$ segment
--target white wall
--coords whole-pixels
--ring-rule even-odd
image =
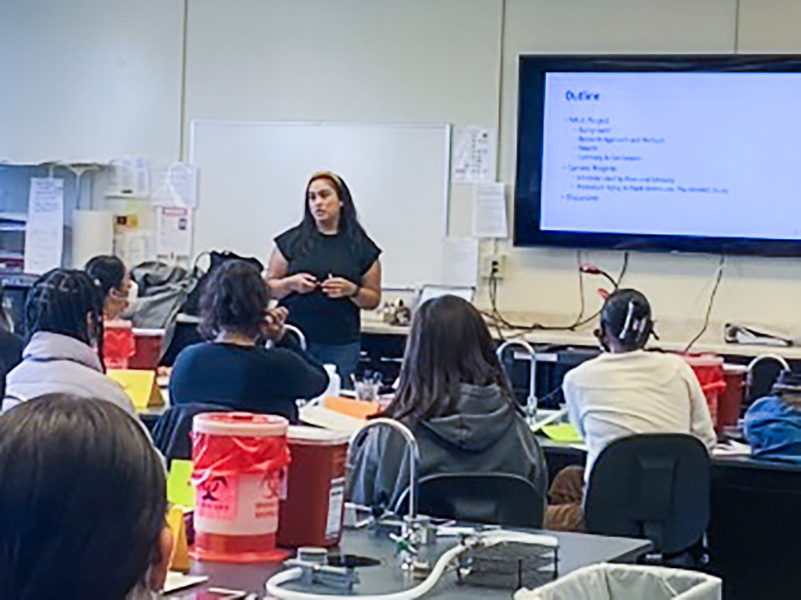
[[[499,127],[500,176],[510,189],[514,182],[516,132],[517,58],[520,53],[639,52],[672,53],[801,52],[801,2],[793,0],[450,0],[187,0],[184,119],[322,120],[404,122],[452,122],[456,128],[471,124]],[[0,93],[0,154],[19,161],[30,155],[108,156],[124,148],[156,158],[176,154],[181,124],[176,99],[181,84],[182,0],[25,0],[0,0],[0,81],[11,81],[14,94]],[[730,258],[715,308],[713,322],[747,321],[801,330],[801,260]],[[510,256],[499,296],[503,310],[531,312],[553,322],[570,322],[579,306],[574,251],[502,248]],[[717,259],[709,256],[633,254],[627,282],[650,295],[660,318],[691,330],[703,316]],[[456,186],[452,192],[451,233],[468,231],[468,188]],[[611,270],[620,265],[620,254],[595,252],[588,257]],[[595,281],[588,281],[587,299],[595,305]],[[720,328],[712,328],[710,337],[719,337]]]
[[[205,118],[244,120],[318,120],[380,122],[453,123],[457,128],[469,124],[496,126],[498,113],[502,16],[502,0],[272,0],[191,0],[189,5],[186,71],[186,119]],[[452,232],[462,232],[468,229],[467,190],[458,187],[452,191]],[[302,187],[291,201],[302,202]]]
[[[53,159],[78,161],[103,160],[127,154],[139,155],[163,162],[179,158],[184,0],[0,0],[0,160],[36,163]]]
[[[740,0],[740,14],[738,38],[738,51],[744,53],[799,53],[801,49],[801,37],[798,32],[801,28],[801,3],[796,0]]]

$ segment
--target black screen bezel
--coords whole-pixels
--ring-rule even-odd
[[[517,162],[515,191],[514,246],[535,247],[540,246],[591,249],[631,250],[665,252],[686,252],[787,257],[801,256],[801,240],[782,240],[753,238],[572,232],[568,231],[543,231],[540,226],[541,208],[541,169],[542,165],[545,74],[549,72],[801,72],[801,56],[797,55],[520,55],[519,63]]]

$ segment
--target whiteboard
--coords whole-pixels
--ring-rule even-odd
[[[191,123],[189,159],[199,170],[198,204],[194,221],[194,256],[208,250],[229,250],[245,256],[256,256],[266,263],[276,235],[300,222],[303,216],[306,184],[311,174],[325,169],[341,175],[350,188],[361,222],[368,234],[382,250],[383,284],[385,288],[406,288],[426,283],[440,283],[443,279],[443,240],[447,234],[450,146],[450,126],[441,124],[364,124],[321,122],[243,122],[196,120]]]

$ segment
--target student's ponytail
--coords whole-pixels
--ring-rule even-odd
[[[609,336],[617,340],[620,345],[627,350],[634,350],[644,347],[652,332],[653,324],[651,317],[651,309],[647,299],[643,294],[636,290],[630,289],[619,289],[610,295],[604,305],[601,315],[601,322]]]

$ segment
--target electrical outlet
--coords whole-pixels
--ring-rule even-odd
[[[490,279],[494,276],[495,279],[502,279],[504,275],[505,259],[504,255],[496,254],[482,257],[480,264],[480,277],[483,279]]]

